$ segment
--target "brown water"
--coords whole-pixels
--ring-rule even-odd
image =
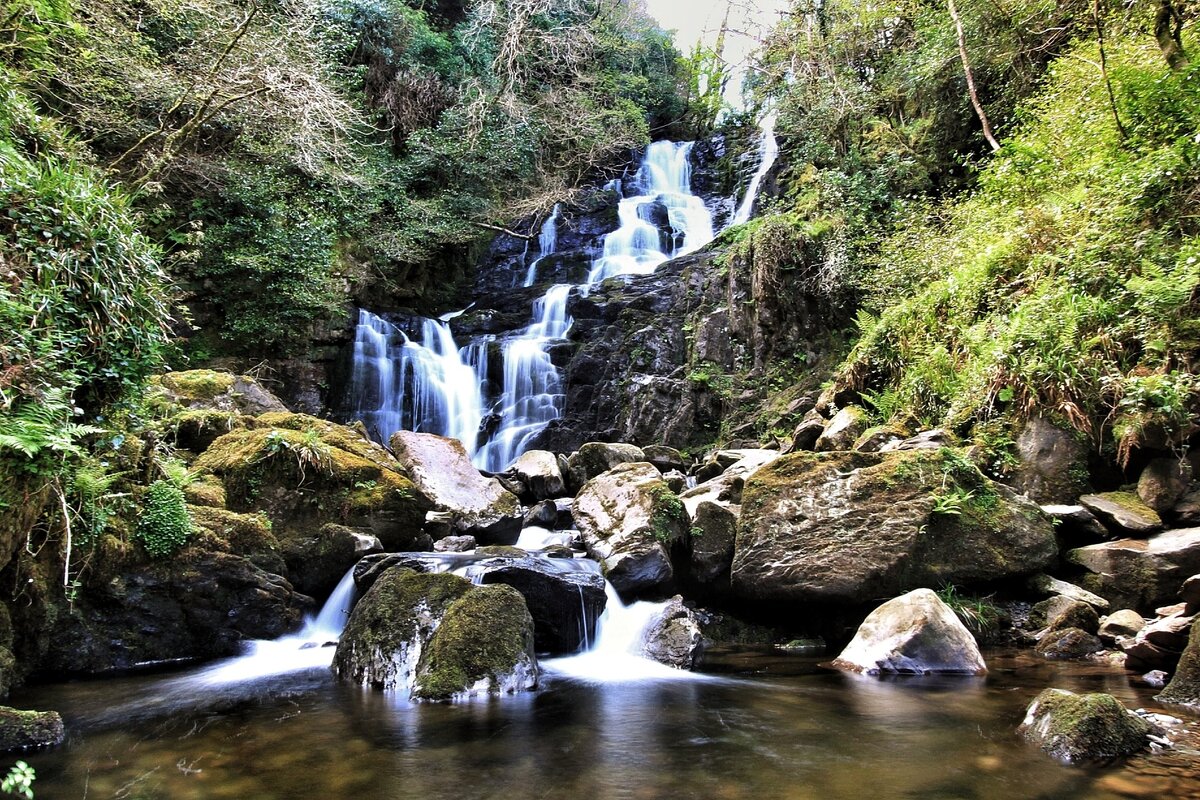
[[[68,720],[69,742],[60,749],[27,757],[36,770],[35,798],[238,798],[304,800],[311,798],[407,799],[542,798],[581,800],[682,798],[828,800],[907,798],[990,800],[1145,797],[1200,797],[1200,754],[1190,747],[1108,768],[1062,767],[1019,739],[1015,731],[1032,696],[1047,686],[1113,693],[1131,707],[1156,708],[1149,688],[1134,686],[1124,672],[1103,666],[1046,662],[1024,654],[988,652],[989,678],[879,681],[820,669],[816,659],[775,653],[724,651],[711,654],[705,666],[710,680],[591,685],[550,677],[538,693],[456,705],[410,705],[376,692],[336,685],[322,669],[225,689],[198,690],[176,676],[151,676],[40,687],[13,699],[21,706],[59,709]],[[1196,727],[1198,719],[1172,707],[1166,710]]]

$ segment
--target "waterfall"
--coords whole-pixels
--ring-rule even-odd
[[[557,226],[561,213],[561,204],[555,204],[551,216],[544,222],[539,235],[539,255],[529,266],[523,283],[524,287],[532,286],[536,279],[537,266],[546,256],[555,252],[557,247]]]
[[[340,636],[348,620],[353,606],[357,598],[357,588],[353,579],[353,569],[349,569],[337,585],[316,617],[308,621],[299,635],[302,639],[333,641]]]
[[[761,122],[762,137],[759,149],[759,165],[749,184],[745,195],[729,225],[745,223],[751,218],[755,201],[763,179],[774,163],[778,155],[778,146],[774,133],[776,118],[775,113],[769,113]]]
[[[649,274],[665,261],[694,251],[711,241],[714,235],[711,214],[702,199],[691,192],[691,170],[689,158],[692,144],[661,141],[650,144],[639,170],[633,180],[640,194],[620,199],[618,207],[619,228],[604,237],[603,254],[594,261],[583,290],[585,294],[591,287],[608,278],[619,275]],[[668,241],[664,242],[657,222],[666,222],[669,229]]]

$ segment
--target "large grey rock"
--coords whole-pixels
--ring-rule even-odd
[[[1061,689],[1046,689],[1032,702],[1019,729],[1022,735],[1053,757],[1066,763],[1106,760],[1130,755],[1148,747],[1151,725],[1128,710],[1113,696],[1106,694],[1079,695]]]
[[[855,442],[870,426],[869,416],[865,410],[857,406],[848,406],[838,411],[830,420],[816,441],[814,446],[817,451],[827,451],[848,450],[852,448]]]
[[[920,450],[879,454],[851,452],[790,454],[762,467],[746,482],[731,574],[734,593],[749,600],[861,604],[921,587],[935,587],[950,583],[961,586],[1030,574],[1047,568],[1057,556],[1052,524],[1036,507],[982,476],[975,468],[948,450]],[[949,491],[959,502],[946,501]]]
[[[457,553],[472,551],[478,546],[475,537],[468,535],[463,535],[459,536],[451,535],[438,540],[434,544],[433,548],[434,552]]]
[[[695,612],[685,606],[681,596],[675,595],[664,608],[646,628],[642,651],[646,657],[675,668],[685,670],[694,670],[701,653],[703,638],[700,622]]]
[[[1192,469],[1188,460],[1175,458],[1160,458],[1152,460],[1143,470],[1137,483],[1137,495],[1146,505],[1155,511],[1160,512],[1171,510],[1184,495],[1191,483],[1192,477]]]
[[[680,499],[668,487],[655,467],[647,462],[624,463],[588,481],[575,497],[574,516],[588,554],[601,562],[609,580],[618,591],[628,594],[652,589],[668,582],[675,576],[670,550],[685,543],[688,529],[687,514]]]
[[[887,451],[894,450],[901,450],[938,449],[953,446],[957,443],[956,437],[948,431],[939,428],[921,432],[897,443],[892,443],[884,446],[883,450]]]
[[[679,450],[661,445],[649,445],[643,449],[644,459],[655,466],[661,472],[665,474],[674,471],[685,472],[687,468],[687,461]]]
[[[555,454],[542,450],[530,450],[523,453],[508,469],[527,489],[530,500],[537,501],[560,497],[566,494],[566,485]]]
[[[393,434],[390,445],[416,487],[431,500],[437,509],[451,514],[455,533],[472,535],[483,544],[513,544],[519,535],[523,519],[518,498],[504,489],[496,479],[483,477],[472,464],[462,444],[457,440],[430,434],[403,431]]]
[[[1109,600],[1114,606],[1146,611],[1174,601],[1184,580],[1200,570],[1200,527],[1167,531],[1145,539],[1124,539],[1074,549],[1067,552],[1067,560],[1089,571],[1079,580],[1083,587]]]
[[[1148,535],[1162,528],[1162,520],[1156,512],[1144,504],[1137,495],[1129,492],[1108,492],[1100,494],[1086,495],[1079,498],[1079,502],[1113,530],[1122,535],[1141,536]]]
[[[689,507],[691,520],[691,550],[690,567],[692,578],[701,584],[712,585],[727,577],[733,557],[740,506],[725,504],[705,499]]]
[[[1036,417],[1027,421],[1017,438],[1016,449],[1018,465],[1012,474],[1013,488],[1038,503],[1069,503],[1088,488],[1086,479],[1087,447],[1075,434],[1060,428],[1041,417]]]
[[[1078,586],[1042,573],[1030,577],[1026,584],[1029,589],[1044,596],[1060,596],[1088,604],[1100,612],[1110,609],[1110,603],[1103,598]]]
[[[605,581],[599,573],[582,569],[573,559],[518,558],[493,558],[477,563],[473,569],[479,582],[485,585],[499,583],[511,586],[522,594],[534,622],[536,651],[559,654],[576,652],[595,640],[596,622],[606,606]]]
[[[987,669],[974,638],[955,614],[931,589],[918,589],[883,604],[870,614],[859,627],[853,639],[832,664],[837,667],[870,674],[889,673],[954,673],[972,675],[984,675]]]
[[[606,472],[619,464],[646,461],[644,453],[639,447],[631,444],[619,443],[588,442],[568,458],[568,471],[566,476],[570,489],[576,492],[587,482],[593,478]]]

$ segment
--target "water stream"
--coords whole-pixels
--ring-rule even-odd
[[[759,148],[759,164],[749,183],[745,194],[729,224],[734,225],[747,222],[751,218],[762,182],[778,157],[779,149],[774,133],[776,118],[775,113],[770,113],[762,119],[760,124],[762,137]]]

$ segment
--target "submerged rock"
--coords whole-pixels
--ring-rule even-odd
[[[437,509],[451,513],[456,533],[472,535],[482,544],[514,544],[519,535],[523,518],[517,497],[503,488],[495,478],[486,478],[472,465],[461,442],[454,439],[428,434],[399,431],[392,436],[391,444],[397,458],[419,490],[429,498]]]
[[[691,670],[695,668],[701,654],[703,639],[700,622],[695,612],[683,604],[683,598],[676,594],[646,629],[642,653],[648,658],[678,669]]]
[[[931,589],[918,589],[882,604],[864,620],[852,640],[832,664],[837,667],[869,674],[892,673],[951,673],[973,675],[985,674],[987,669],[974,638],[955,614]]]
[[[1059,689],[1046,689],[1031,703],[1019,731],[1027,740],[1035,743],[1051,756],[1065,763],[1107,760],[1131,755],[1149,746],[1147,736],[1153,731],[1147,722],[1128,710],[1113,696],[1101,693],[1081,695]]]
[[[1043,571],[1055,560],[1057,548],[1051,523],[1035,506],[987,479],[953,450],[878,452],[792,453],[760,468],[747,480],[741,496],[741,515],[731,574],[734,593],[749,600],[865,604],[881,596],[893,596],[915,588],[954,584],[960,587]]]
[[[63,722],[59,714],[53,711],[40,712],[36,711],[20,710],[0,705],[0,752],[9,752],[29,750],[59,745],[64,741],[65,733]]]

